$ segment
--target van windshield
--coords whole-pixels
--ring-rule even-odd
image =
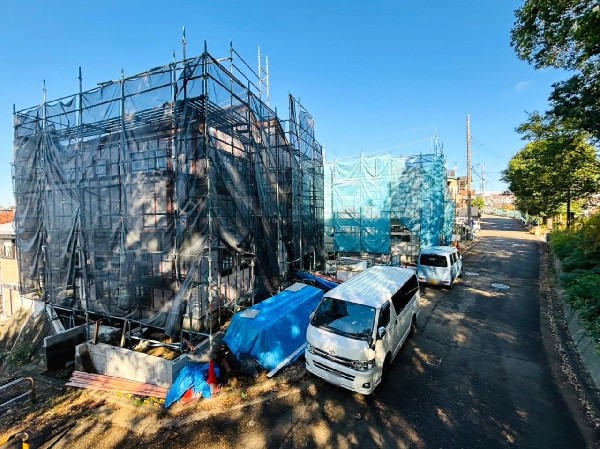
[[[445,255],[431,254],[422,254],[420,257],[420,264],[425,266],[442,267],[447,267],[447,259]]]
[[[373,307],[349,302],[342,300],[325,297],[315,312],[311,321],[311,325],[324,328],[332,332],[352,338],[365,340],[372,335],[374,326],[375,314],[376,309]]]

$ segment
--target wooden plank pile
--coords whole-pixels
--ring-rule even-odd
[[[73,387],[91,389],[112,392],[117,392],[139,396],[152,397],[160,399],[166,399],[167,389],[159,386],[139,382],[112,376],[88,373],[80,371],[74,371],[69,381],[64,385]]]

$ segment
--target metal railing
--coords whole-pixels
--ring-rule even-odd
[[[35,380],[31,377],[23,377],[15,380],[7,384],[0,387],[0,391],[2,391],[18,384],[22,382],[28,381],[30,384],[30,389],[24,393],[21,394],[1,404],[0,405],[0,410],[2,410],[6,407],[24,398],[29,395],[31,396],[31,401],[35,402],[36,398],[35,391]]]

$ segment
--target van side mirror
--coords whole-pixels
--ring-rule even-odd
[[[386,328],[382,326],[378,328],[378,337],[381,341],[386,334]]]

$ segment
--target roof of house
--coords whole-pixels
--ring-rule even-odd
[[[14,209],[12,210],[0,210],[0,225],[3,224],[10,223],[14,221],[15,213]]]
[[[11,222],[7,223],[0,224],[0,236],[15,236],[15,232],[14,223],[12,220]]]

